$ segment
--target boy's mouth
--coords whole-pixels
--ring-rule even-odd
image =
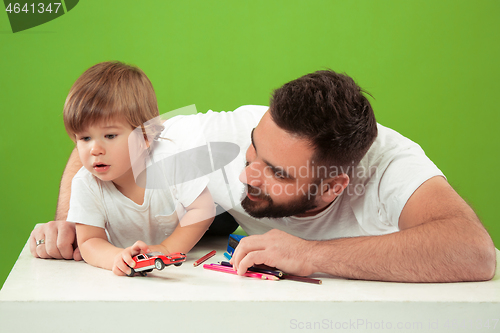
[[[94,170],[98,172],[103,172],[108,170],[110,166],[102,163],[94,163],[93,166]]]

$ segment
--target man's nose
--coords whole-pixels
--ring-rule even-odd
[[[242,183],[250,185],[256,187],[258,187],[262,185],[262,173],[257,167],[256,163],[249,163],[241,173],[239,177],[239,179]]]

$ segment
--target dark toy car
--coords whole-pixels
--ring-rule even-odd
[[[141,254],[134,256],[133,259],[136,263],[135,267],[131,269],[131,273],[127,276],[133,276],[137,272],[144,276],[145,276],[147,272],[151,272],[155,268],[161,270],[168,266],[172,264],[176,266],[180,266],[186,259],[186,255],[180,252],[172,253],[165,255],[160,252],[150,252],[152,253]]]

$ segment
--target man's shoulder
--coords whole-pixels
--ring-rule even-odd
[[[419,145],[415,142],[405,136],[397,131],[391,128],[384,126],[377,122],[377,127],[378,133],[377,137],[375,141],[380,145],[382,144],[389,148],[406,147],[410,147],[414,146],[419,147]]]
[[[234,113],[239,114],[247,113],[252,115],[252,116],[257,118],[260,119],[269,108],[268,106],[254,105],[245,105],[239,107],[233,111]]]
[[[376,139],[366,154],[355,168],[349,186],[352,188],[359,187],[363,191],[354,191],[353,197],[364,197],[372,190],[379,194],[382,184],[390,183],[392,185],[397,185],[402,188],[406,188],[413,182],[420,183],[422,179],[426,179],[431,175],[442,175],[441,171],[434,164],[426,155],[424,151],[418,144],[394,130],[378,124],[378,134]]]
[[[178,115],[166,120],[164,124],[170,126],[174,124],[179,124],[183,122],[189,122],[197,119],[204,122],[211,121],[217,122],[218,121],[223,121],[229,119],[251,119],[260,120],[264,114],[269,108],[268,106],[252,105],[244,105],[237,108],[233,111],[214,111],[210,109],[205,113],[199,113],[188,115]]]
[[[385,164],[384,161],[387,162],[400,155],[410,152],[413,154],[426,155],[422,149],[418,144],[394,130],[377,123],[378,134],[372,145],[360,163],[362,165],[369,166],[374,165]]]
[[[250,130],[255,127],[268,109],[266,106],[248,105],[240,107],[233,111],[223,111],[217,112],[210,110],[205,113],[199,113],[192,115],[184,115],[176,116],[168,120],[164,123],[165,129],[162,136],[173,140],[182,145],[197,146],[210,142],[224,141],[236,143],[243,148],[250,139]]]
[[[203,123],[207,123],[218,125],[232,125],[237,128],[246,124],[250,124],[254,127],[260,120],[268,109],[268,106],[250,105],[245,105],[239,107],[233,111],[217,111],[209,110],[203,114],[201,113],[197,115]]]

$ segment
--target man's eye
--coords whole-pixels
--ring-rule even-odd
[[[105,138],[112,139],[114,138],[118,135],[114,134],[109,134],[104,136],[107,137]]]
[[[281,179],[285,179],[285,177],[283,173],[281,172],[275,172],[274,174],[276,178]]]

